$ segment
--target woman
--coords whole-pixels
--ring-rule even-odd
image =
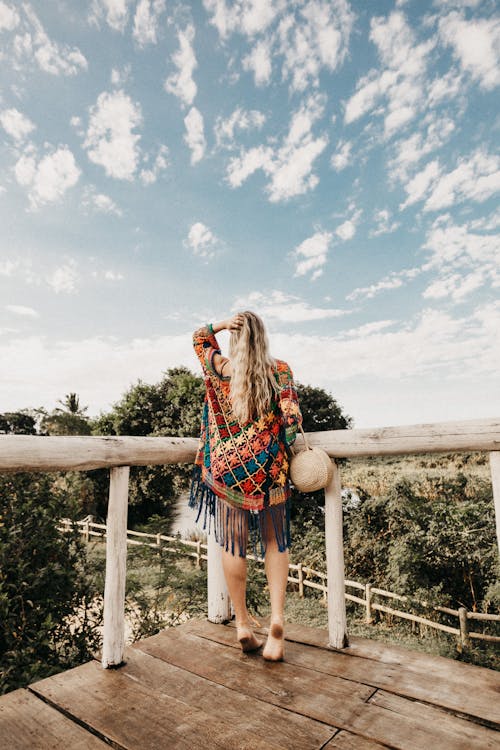
[[[288,573],[290,537],[290,485],[288,476],[289,448],[295,441],[297,429],[302,420],[292,372],[287,362],[270,356],[266,332],[261,318],[250,310],[218,323],[205,325],[193,333],[193,345],[202,368],[206,386],[199,446],[195,460],[189,505],[198,509],[197,522],[204,507],[203,529],[214,518],[216,539],[223,548],[222,555],[224,574],[235,613],[237,636],[243,651],[255,650],[263,644],[253,633],[246,605],[247,545],[249,532],[254,553],[259,540],[270,592],[271,614],[268,636],[263,653],[264,658],[272,661],[284,659],[284,606]],[[229,358],[222,356],[215,334],[224,329],[230,330]],[[239,555],[233,553],[238,545]]]

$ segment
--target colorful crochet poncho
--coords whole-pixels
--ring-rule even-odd
[[[260,541],[260,556],[265,557],[267,526],[272,521],[279,551],[285,551],[290,545],[290,484],[288,476],[289,448],[295,441],[298,425],[303,423],[291,369],[284,360],[276,360],[275,378],[280,386],[279,396],[272,399],[268,412],[257,420],[240,423],[232,411],[230,400],[230,376],[219,375],[213,365],[214,353],[222,353],[210,324],[196,330],[193,335],[193,345],[203,371],[206,389],[202,413],[200,440],[194,467],[190,490],[189,506],[197,509],[196,523],[204,509],[203,530],[213,517],[215,524],[214,533],[217,541],[234,555],[235,537],[238,542],[240,557],[246,557],[246,539],[249,534],[254,554],[258,557],[256,542]]]

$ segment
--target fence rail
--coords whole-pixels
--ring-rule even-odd
[[[345,592],[345,599],[351,601],[364,607],[366,611],[365,622],[371,625],[374,621],[372,610],[379,611],[460,637],[461,646],[469,647],[471,639],[500,643],[500,637],[484,633],[470,632],[468,620],[476,620],[486,622],[500,622],[500,615],[468,611],[465,607],[455,609],[430,603],[376,587],[370,582],[366,583],[345,579],[345,586],[363,591],[364,598]],[[197,540],[190,540],[158,533],[141,532],[127,529],[127,544],[143,546],[158,549],[168,546],[169,551],[180,552],[186,556],[195,558],[195,565],[200,569],[202,560],[208,560],[208,544]],[[288,581],[297,584],[300,597],[304,597],[304,588],[309,588],[322,591],[326,600],[328,595],[327,574],[300,563],[289,563],[289,571],[297,571],[297,577],[288,574]],[[454,627],[405,611],[396,609],[372,600],[373,595],[419,605],[458,618],[459,627]],[[106,538],[106,524],[95,523],[90,515],[76,523],[88,543],[92,537]],[[57,528],[62,531],[68,531],[73,522],[62,517]],[[247,558],[263,565],[264,560],[248,552]],[[306,574],[321,579],[321,583],[308,579]],[[149,543],[146,539],[154,540]]]

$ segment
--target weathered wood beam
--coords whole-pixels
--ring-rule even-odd
[[[198,438],[182,437],[94,436],[48,436],[0,435],[0,471],[40,471],[85,470],[117,466],[174,464],[193,462],[198,444]]]
[[[325,491],[325,536],[328,592],[327,594],[329,646],[336,648],[343,648],[348,646],[347,624],[345,594],[345,584],[343,542],[343,517],[340,472],[334,460],[333,463],[333,476]]]
[[[308,433],[307,438],[310,445],[322,447],[331,457],[352,457],[443,452],[484,451],[500,450],[500,417],[483,419],[453,421],[373,428],[323,431]],[[300,445],[298,437],[296,444]]]
[[[198,438],[115,436],[46,436],[0,435],[0,471],[36,471],[85,470],[123,465],[153,465],[193,462],[198,444]],[[376,428],[336,430],[307,433],[308,441],[311,446],[321,446],[332,458],[444,452],[481,451],[500,451],[500,417],[476,420],[456,421]],[[296,443],[298,450],[303,446],[303,437],[298,435]]]
[[[107,521],[106,552],[106,565],[104,599],[104,610],[102,664],[103,668],[118,666],[123,662],[125,643],[125,587],[126,577],[127,543],[128,488],[130,468],[126,466],[112,468],[110,472],[110,484]]]
[[[494,451],[489,453],[490,468],[492,484],[494,504],[498,547],[499,555],[500,557],[500,451]]]

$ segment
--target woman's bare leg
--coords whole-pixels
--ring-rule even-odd
[[[269,660],[279,660],[283,658],[284,652],[284,608],[289,568],[289,554],[288,549],[281,553],[278,548],[271,519],[269,520],[266,539],[265,570],[269,588],[271,609],[270,625],[266,644],[263,651],[263,657]]]
[[[238,539],[235,539],[235,554],[233,555],[230,549],[228,551],[222,546],[222,559],[224,575],[231,600],[235,613],[235,617],[237,629],[237,637],[244,651],[253,650],[260,647],[263,642],[254,635],[250,624],[246,602],[247,561],[246,557],[240,557],[238,550]]]

